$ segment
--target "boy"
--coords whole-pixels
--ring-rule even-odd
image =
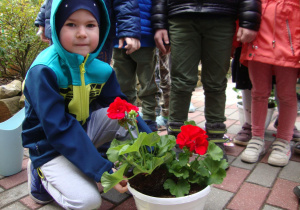
[[[22,132],[23,146],[29,148],[30,158],[27,169],[28,173],[29,193],[36,202],[43,203],[49,202],[53,199],[65,209],[98,209],[101,204],[101,198],[96,183],[100,181],[102,174],[106,171],[112,173],[113,164],[104,158],[97,152],[97,148],[115,138],[126,137],[126,132],[118,125],[117,121],[110,120],[107,116],[107,106],[118,96],[127,99],[121,92],[114,72],[108,64],[95,59],[106,39],[110,26],[106,8],[102,0],[53,0],[52,7],[52,12],[50,20],[52,31],[52,45],[40,53],[30,68],[26,76],[24,89],[26,114]],[[127,187],[119,184],[114,188],[121,193],[127,191]],[[146,124],[139,118],[140,125]]]

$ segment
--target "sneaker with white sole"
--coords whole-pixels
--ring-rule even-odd
[[[258,161],[259,157],[265,153],[265,144],[263,139],[259,137],[252,137],[252,138],[249,142],[246,148],[243,152],[241,156],[241,160],[248,163],[254,163]]]
[[[278,138],[276,138],[276,139],[272,145],[272,151],[268,159],[268,163],[271,165],[278,166],[283,166],[287,165],[291,156],[291,149],[290,144],[288,141]]]
[[[46,204],[54,200],[53,199],[51,196],[45,189],[41,182],[41,180],[36,169],[34,169],[30,159],[29,158],[27,166],[28,184],[28,189],[30,197],[37,203],[42,204]]]

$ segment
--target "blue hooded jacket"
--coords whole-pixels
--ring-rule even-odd
[[[111,169],[113,164],[100,155],[85,131],[86,123],[89,119],[92,112],[103,107],[107,107],[116,97],[127,98],[121,91],[114,72],[109,65],[95,58],[99,53],[108,35],[110,26],[108,14],[104,2],[100,0],[100,31],[99,44],[96,50],[85,57],[81,55],[69,52],[64,49],[60,43],[57,35],[55,25],[56,11],[62,0],[53,0],[50,22],[52,30],[52,38],[53,44],[40,53],[35,60],[28,71],[25,79],[24,94],[26,98],[25,103],[25,119],[23,123],[22,141],[25,148],[29,148],[30,157],[35,168],[39,167],[56,157],[62,155],[79,168],[84,173],[96,181],[100,181],[102,174],[106,171],[112,172]],[[150,128],[144,127],[148,133]],[[142,120],[138,121],[144,125]]]

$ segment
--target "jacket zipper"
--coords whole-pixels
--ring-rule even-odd
[[[291,32],[289,24],[289,22],[290,21],[286,20],[286,24],[289,38],[290,45],[293,57],[295,54],[295,52],[294,51],[292,39]]]
[[[87,112],[88,108],[87,104],[89,104],[88,100],[87,102],[86,99],[87,94],[86,91],[85,78],[84,74],[86,73],[85,69],[85,65],[87,60],[89,56],[89,54],[88,54],[85,59],[83,63],[79,66],[80,70],[80,72],[81,86],[79,87],[80,91],[79,90],[81,101],[80,100],[81,105],[80,112],[80,116],[79,118],[83,121],[82,123],[84,124],[86,120],[86,113],[83,112]]]

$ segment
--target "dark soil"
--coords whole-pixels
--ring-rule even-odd
[[[130,186],[136,190],[144,194],[155,197],[162,197],[166,198],[171,197],[176,197],[172,195],[171,195],[169,191],[170,190],[165,190],[163,187],[164,182],[168,179],[167,170],[167,169],[161,167],[155,170],[154,170],[152,174],[150,175],[145,176],[144,174],[140,174],[129,180]],[[194,185],[191,185],[191,189],[190,194],[192,194],[200,191],[205,188],[201,186],[196,184],[192,184]]]

